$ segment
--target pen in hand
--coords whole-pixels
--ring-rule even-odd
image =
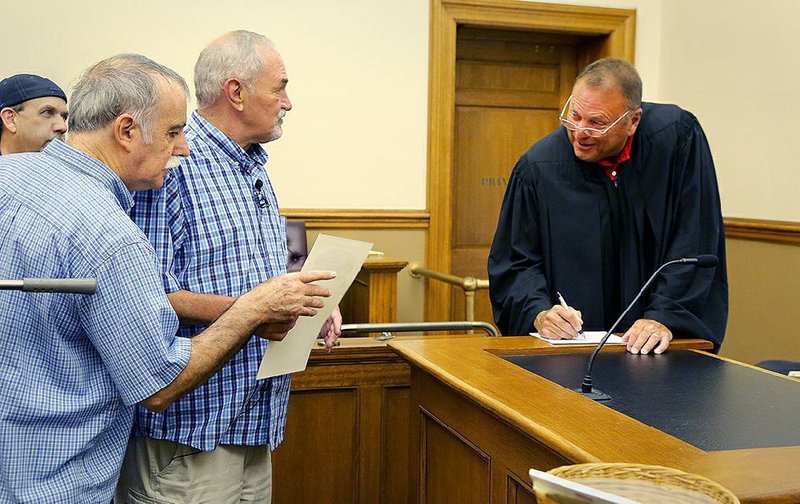
[[[570,309],[569,305],[567,303],[561,294],[557,290],[556,294],[558,299],[561,306],[566,309]],[[585,336],[582,328],[578,331],[579,337],[580,338],[585,340]]]

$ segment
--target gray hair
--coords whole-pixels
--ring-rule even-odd
[[[164,81],[179,84],[188,100],[189,89],[185,80],[174,71],[144,56],[137,54],[120,54],[103,60],[87,69],[74,87],[72,93],[69,120],[69,130],[74,133],[97,131],[112,123],[114,119],[123,114],[130,114],[141,128],[145,143],[150,143],[152,139],[154,124],[161,95],[160,83]]]
[[[623,59],[609,57],[598,60],[590,64],[579,73],[576,79],[576,83],[583,80],[591,87],[610,87],[614,86],[619,88],[626,102],[627,107],[631,110],[635,110],[641,107],[642,93],[642,81],[636,69],[629,63]]]
[[[200,54],[194,68],[194,79],[196,96],[199,108],[204,108],[213,105],[221,95],[224,83],[227,79],[235,78],[250,89],[264,70],[264,63],[258,53],[254,49],[259,46],[270,49],[274,49],[274,43],[264,36],[253,32],[242,30],[237,30],[224,35],[207,46]]]

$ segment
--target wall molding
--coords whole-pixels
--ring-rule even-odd
[[[792,245],[800,245],[800,222],[780,221],[755,219],[726,217],[724,220],[726,238],[740,239]]]
[[[305,221],[308,229],[428,229],[430,221],[430,212],[426,210],[379,210],[357,209],[284,209],[280,212],[288,219]],[[800,245],[800,222],[724,217],[726,238],[794,245]]]
[[[349,209],[282,209],[280,213],[290,220],[301,220],[305,221],[307,229],[428,229],[431,214],[426,210],[371,210]]]

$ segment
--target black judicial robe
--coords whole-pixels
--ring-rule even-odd
[[[633,139],[630,160],[619,164],[617,184],[610,181],[600,165],[576,159],[565,128],[561,127],[533,145],[517,162],[508,183],[488,261],[490,292],[495,321],[503,335],[525,335],[532,331],[535,315],[557,303],[555,292],[560,291],[572,307],[581,311],[585,330],[607,330],[658,266],[672,259],[708,254],[719,256],[718,267],[703,269],[680,264],[665,269],[616,329],[624,332],[638,318],[654,319],[668,327],[675,337],[694,337],[713,341],[717,351],[724,336],[728,310],[728,296],[724,235],[718,187],[711,153],[701,126],[692,114],[676,106],[644,103],[641,122]]]

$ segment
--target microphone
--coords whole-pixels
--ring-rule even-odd
[[[696,264],[697,267],[704,268],[715,267],[719,264],[719,260],[717,256],[709,254],[701,254],[694,258],[680,259],[684,262],[690,264]]]
[[[258,206],[261,208],[265,208],[269,206],[268,202],[262,191],[263,183],[262,179],[257,179],[254,185],[255,189],[254,194],[256,198]]]
[[[96,292],[97,284],[96,279],[92,278],[65,279],[59,278],[24,278],[20,280],[0,280],[0,290],[17,290],[27,292],[73,293],[91,295]]]
[[[616,321],[612,325],[600,341],[591,355],[587,366],[587,370],[580,388],[575,390],[584,396],[597,401],[611,400],[611,397],[597,389],[593,389],[592,382],[592,368],[597,355],[609,338],[613,331],[638,300],[647,288],[661,271],[669,266],[676,264],[690,264],[702,268],[708,268],[718,266],[719,260],[717,256],[709,254],[702,254],[695,257],[671,260],[663,264],[655,271]]]

